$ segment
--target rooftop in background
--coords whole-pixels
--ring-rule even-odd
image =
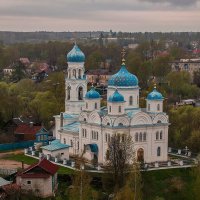
[[[15,133],[20,134],[34,134],[34,135],[43,127],[41,126],[40,126],[32,124],[21,124],[15,129]]]

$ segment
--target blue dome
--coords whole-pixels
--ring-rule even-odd
[[[84,62],[85,60],[85,56],[84,54],[76,44],[75,44],[73,48],[67,55],[67,61],[70,62]]]
[[[129,72],[127,71],[129,70],[127,70],[125,65],[122,65],[120,70],[115,74],[112,76],[111,77],[108,82],[108,86],[120,86],[118,87],[125,86],[123,87],[132,86],[138,86],[138,78],[134,75]]]
[[[109,98],[108,101],[111,102],[124,102],[124,98],[123,95],[121,95],[118,91],[117,89]]]
[[[164,98],[161,93],[160,93],[156,90],[156,86],[152,92],[148,94],[147,99],[150,100],[163,100]]]
[[[95,99],[100,98],[100,94],[96,91],[94,87],[92,86],[90,90],[90,91],[87,92],[85,98],[90,99]]]

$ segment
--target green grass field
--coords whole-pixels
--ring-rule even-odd
[[[22,162],[22,161],[26,164],[30,165],[34,163],[38,162],[38,160],[34,158],[27,156],[23,154],[15,154],[17,155],[11,154],[13,155],[9,155],[3,158],[4,159],[17,161]],[[61,174],[70,174],[74,171],[72,170],[71,169],[60,166],[59,169],[58,173]]]
[[[188,168],[186,169],[179,169],[161,170],[157,171],[145,172],[142,173],[143,183],[143,190],[144,198],[142,199],[149,200],[192,200],[194,199],[193,192],[193,186],[194,178],[192,173],[192,169]]]

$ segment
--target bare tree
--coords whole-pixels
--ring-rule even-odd
[[[119,187],[124,184],[125,173],[128,171],[130,162],[133,160],[134,156],[133,144],[131,136],[125,134],[121,134],[115,133],[111,138],[111,140],[108,145],[107,158],[107,164],[108,170],[109,170],[113,171],[114,179],[115,182],[117,187],[119,186]]]

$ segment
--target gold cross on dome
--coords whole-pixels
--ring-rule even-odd
[[[123,48],[121,53],[122,61],[122,65],[125,65],[125,57],[126,53],[125,48]]]

